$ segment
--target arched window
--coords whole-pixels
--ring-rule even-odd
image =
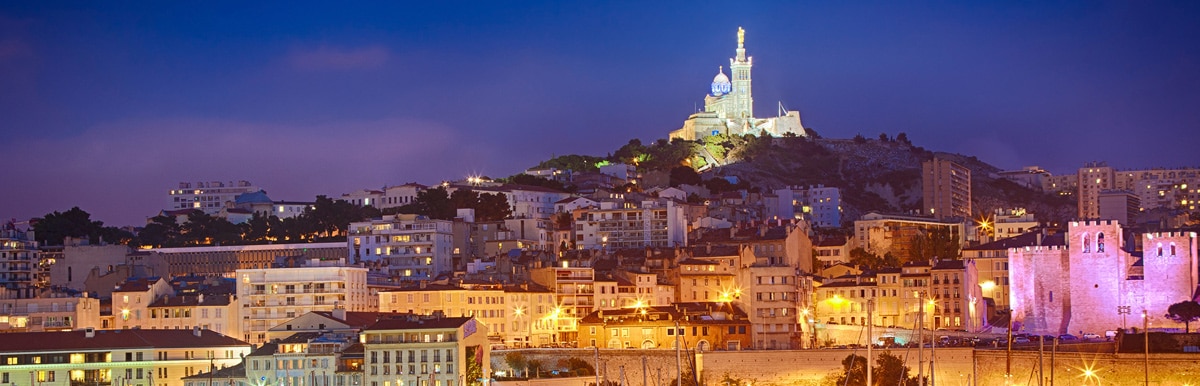
[[[1090,240],[1087,233],[1085,233],[1081,236],[1082,252],[1086,253],[1090,252],[1089,243],[1090,245]]]
[[[1157,257],[1162,257],[1163,255],[1163,247],[1161,243],[1158,243],[1157,246]]]
[[[1104,239],[1104,235],[1101,231],[1097,236],[1097,246],[1096,251],[1099,253],[1103,253],[1105,250]]]
[[[1170,256],[1176,256],[1176,246],[1174,242],[1173,241],[1170,245]]]

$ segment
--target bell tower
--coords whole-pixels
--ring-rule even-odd
[[[737,35],[738,39],[738,45],[736,51],[736,57],[730,59],[732,91],[727,96],[731,99],[730,110],[730,118],[741,119],[753,118],[753,103],[751,79],[752,57],[746,56],[744,45],[744,30],[739,26]]]

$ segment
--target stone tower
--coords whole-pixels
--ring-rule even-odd
[[[1130,299],[1133,316],[1140,317],[1140,310],[1145,307],[1150,317],[1150,327],[1174,327],[1176,323],[1164,317],[1170,305],[1183,301],[1190,300],[1198,285],[1197,248],[1196,232],[1164,232],[1162,233],[1146,233],[1143,237],[1142,271],[1142,299]]]
[[[740,119],[748,119],[754,117],[753,110],[753,103],[751,79],[751,70],[753,65],[752,57],[746,56],[744,44],[744,30],[739,26],[738,33],[738,45],[736,51],[736,57],[730,59],[730,66],[732,78],[732,89],[729,95],[731,102],[729,118]]]
[[[1076,335],[1079,331],[1096,333],[1120,328],[1122,319],[1117,306],[1137,306],[1129,304],[1131,291],[1127,284],[1132,263],[1128,254],[1123,251],[1124,238],[1120,224],[1112,220],[1071,221],[1069,228],[1067,243],[1069,251],[1070,289],[1070,319],[1068,332]]]

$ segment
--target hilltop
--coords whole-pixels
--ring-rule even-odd
[[[972,204],[977,218],[996,209],[1022,207],[1037,215],[1041,221],[1060,222],[1072,217],[1076,209],[1072,198],[1042,193],[998,177],[1000,169],[973,156],[927,150],[911,143],[905,134],[868,139],[860,136],[850,139],[826,139],[809,130],[808,136],[763,137],[747,136],[711,136],[699,141],[659,140],[647,146],[635,139],[606,157],[568,155],[545,161],[537,166],[588,171],[604,163],[633,162],[644,176],[659,173],[671,174],[671,168],[686,166],[698,171],[703,181],[718,177],[737,177],[740,186],[753,191],[768,191],[788,186],[822,185],[842,188],[844,219],[854,219],[869,211],[894,212],[911,212],[922,207],[921,163],[934,157],[952,160],[970,169],[972,173]]]

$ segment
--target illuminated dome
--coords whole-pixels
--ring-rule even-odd
[[[719,67],[719,73],[714,77],[711,88],[713,96],[718,96],[729,93],[731,90],[731,83],[729,79],[723,72],[723,67]]]

